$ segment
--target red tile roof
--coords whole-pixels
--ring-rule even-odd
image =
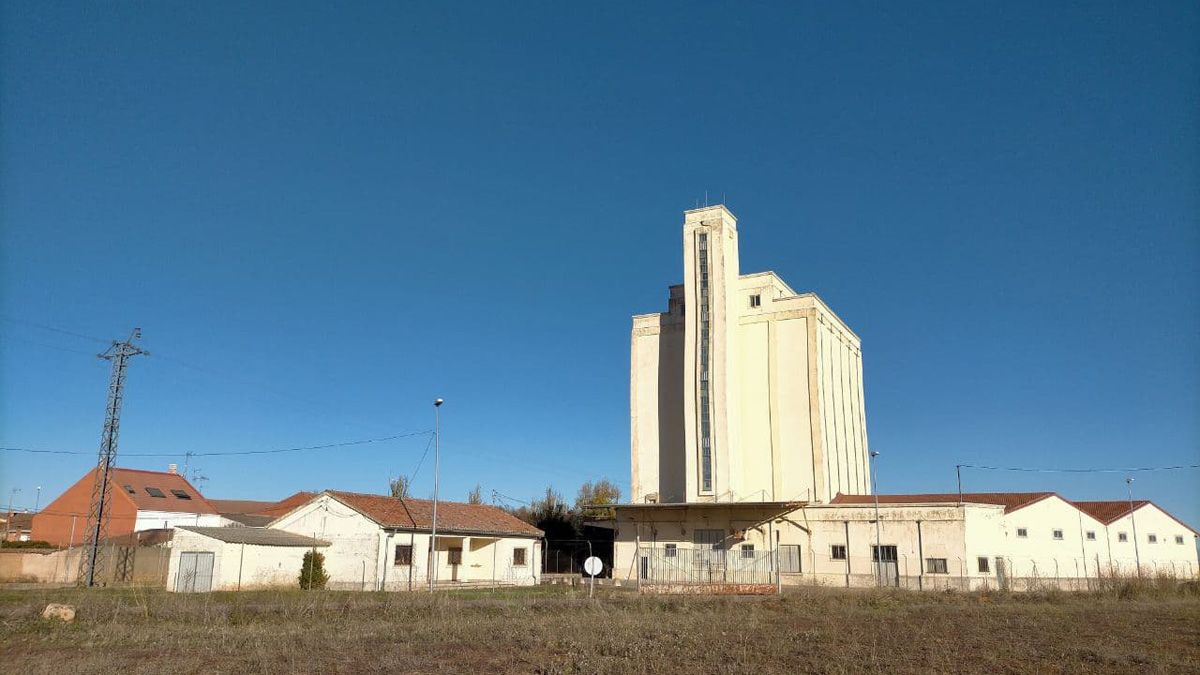
[[[1149,500],[1135,500],[1131,509],[1129,500],[1115,500],[1113,501],[1081,501],[1071,502],[1079,509],[1102,523],[1107,525],[1129,514],[1131,511],[1151,503]]]
[[[541,530],[494,506],[438,501],[438,532],[471,534],[469,533],[527,536],[535,537],[544,535]],[[384,527],[424,530],[430,529],[432,524],[432,501],[419,499],[399,499],[388,496],[334,491],[325,491],[332,497],[352,508]]]
[[[216,510],[181,474],[122,468],[114,468],[109,471],[113,494],[121,494],[134,503],[138,511],[156,511],[207,514],[217,514]],[[157,490],[163,497],[152,496],[148,488]],[[187,498],[179,497],[172,491],[181,491]]]
[[[308,502],[319,493],[300,491],[255,513],[259,515],[271,516],[273,518],[277,518]]]
[[[1004,512],[1009,513],[1055,495],[1053,492],[1030,492],[1028,493],[962,493],[961,500],[966,503],[979,504],[991,504],[1004,506]],[[960,498],[959,493],[933,493],[929,494],[912,494],[878,495],[879,504],[959,503]],[[874,504],[876,497],[872,495],[849,495],[838,493],[830,503],[835,504]]]
[[[274,506],[278,502],[270,501],[247,500],[213,499],[209,497],[208,501],[220,514],[255,514],[268,507]]]

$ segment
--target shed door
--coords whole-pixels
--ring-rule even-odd
[[[211,591],[212,576],[215,556],[213,552],[181,552],[176,581],[176,592],[207,592]]]

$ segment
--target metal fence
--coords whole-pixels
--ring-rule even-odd
[[[1200,572],[1191,561],[1161,561],[1144,563],[1139,571],[1135,561],[1074,558],[966,557],[919,557],[908,555],[885,555],[882,561],[870,556],[841,557],[804,555],[800,547],[782,547],[771,552],[656,545],[639,547],[624,576],[643,590],[675,592],[762,592],[796,586],[857,587],[888,587],[915,590],[991,590],[1030,591],[1056,589],[1070,591],[1101,590],[1134,578],[1163,584],[1196,579]]]

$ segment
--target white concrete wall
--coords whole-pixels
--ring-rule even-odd
[[[214,556],[212,590],[237,590],[239,586],[243,590],[272,587],[299,587],[299,577],[303,563],[303,555],[311,549],[300,547],[245,545],[228,543],[186,530],[176,530],[171,544],[170,559],[167,578],[167,590],[175,591],[181,554],[185,552],[212,552]]]
[[[215,527],[224,525],[224,519],[217,514],[205,514],[159,511],[143,511],[139,510],[136,517],[134,531],[141,531],[155,529],[168,529],[182,525],[187,526]]]
[[[1195,576],[1200,573],[1196,534],[1151,503],[1136,509],[1132,516],[1128,515],[1109,524],[1098,532],[1101,569],[1111,570],[1111,574],[1127,576],[1138,574],[1136,560],[1140,558],[1142,575],[1153,575],[1175,576]],[[1133,531],[1136,524],[1137,546],[1135,551]],[[1120,541],[1120,533],[1126,533],[1125,542]],[[1155,535],[1156,543],[1150,543],[1150,535]]]
[[[378,588],[383,579],[383,533],[379,525],[328,495],[321,495],[312,501],[286,515],[271,525],[272,528],[312,537],[330,542],[330,546],[324,549],[326,572],[330,575],[328,588],[354,590],[361,589],[365,578],[368,588]]]

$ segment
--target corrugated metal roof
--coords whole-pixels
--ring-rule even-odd
[[[180,526],[176,528],[195,533],[227,543],[272,546],[287,546],[298,547],[329,546],[329,542],[280,530],[248,527],[216,527]]]

